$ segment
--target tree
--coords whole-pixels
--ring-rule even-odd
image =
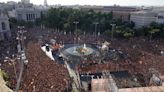
[[[134,35],[130,32],[124,32],[124,34],[123,34],[125,38],[129,39],[130,38]]]
[[[150,39],[151,40],[153,35],[158,32],[160,32],[160,30],[158,29],[153,29],[149,31]]]
[[[123,37],[124,27],[122,26],[116,26],[115,33],[114,31],[114,36],[118,38]]]
[[[51,8],[48,12],[47,16],[44,16],[44,18],[42,18],[42,23],[43,23],[47,26],[53,28],[57,28],[61,30],[65,30],[69,31],[71,30],[75,30],[73,26],[73,22],[75,21],[79,21],[78,28],[79,28],[83,31],[89,32],[93,32],[94,31],[94,27],[93,22],[98,21],[96,22],[100,22],[101,28],[101,30],[106,30],[111,28],[109,26],[111,22],[109,21],[112,21],[112,15],[111,13],[107,13],[95,12],[91,9],[87,11],[77,10],[78,9],[64,8]],[[97,28],[98,29],[100,29],[99,25]]]

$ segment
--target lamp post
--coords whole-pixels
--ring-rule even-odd
[[[92,23],[95,25],[95,35],[96,37],[97,29],[97,25],[100,23],[97,22]]]
[[[111,39],[113,42],[113,38],[114,28],[116,25],[117,24],[111,24],[112,28]]]
[[[75,33],[77,30],[77,24],[80,22],[77,21],[72,22],[75,24]]]
[[[26,39],[26,36],[25,38],[24,33],[27,31],[23,30],[24,28],[24,26],[18,26],[19,31],[18,32],[18,36],[17,38],[18,42],[18,46],[19,44],[20,48],[18,48],[18,51],[20,59],[20,71],[17,81],[16,88],[16,92],[19,92],[19,89],[22,77],[24,68],[24,63],[27,64],[28,62],[27,58],[26,60],[25,50],[24,39]]]
[[[75,45],[76,41],[77,37],[76,39],[77,33],[76,34],[77,30],[77,24],[80,22],[77,21],[72,22],[75,24],[75,30],[74,35],[75,33],[74,42],[74,47]],[[75,46],[74,48],[74,52],[76,52]]]
[[[16,40],[17,39],[18,40],[18,44],[21,48],[20,47],[21,52],[23,50],[25,50],[24,40],[27,38],[24,36],[24,33],[28,32],[24,30],[24,26],[18,26],[19,31],[18,31]],[[19,52],[19,49],[18,50]]]
[[[17,74],[16,70],[15,61],[19,58],[16,57],[15,59],[14,56],[11,57],[13,58],[5,57],[4,63],[5,62],[10,61],[12,63],[15,75],[16,81],[17,79]]]

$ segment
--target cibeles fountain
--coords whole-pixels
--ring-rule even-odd
[[[83,56],[92,54],[94,50],[91,48],[86,46],[86,44],[84,44],[80,46],[73,46],[72,48],[68,48],[67,51],[71,54],[79,56]]]
[[[86,59],[86,56],[94,55],[99,56],[100,53],[99,52],[98,48],[96,48],[96,46],[89,44],[85,44],[86,43],[82,44],[65,44],[64,46],[60,51],[61,56],[66,60],[69,62],[70,62],[70,63],[73,69],[75,66],[76,65],[82,63],[80,62]]]

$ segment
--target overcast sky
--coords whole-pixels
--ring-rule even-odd
[[[164,6],[164,0],[47,0],[48,4],[50,5],[55,4],[70,5],[80,4],[81,5],[113,5],[115,4],[124,6],[128,6],[128,5],[132,6],[136,5],[139,6],[143,5],[148,6]],[[30,0],[31,3],[38,4],[43,4],[44,0]],[[0,2],[15,1],[17,2],[21,0],[0,0]]]

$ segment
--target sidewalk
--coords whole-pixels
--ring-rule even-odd
[[[11,89],[6,86],[6,83],[0,74],[0,92],[13,92]]]

